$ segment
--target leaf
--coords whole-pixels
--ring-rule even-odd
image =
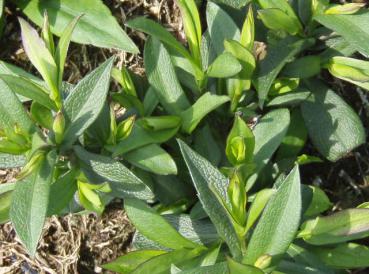
[[[46,9],[50,19],[51,29],[54,34],[61,36],[64,30],[71,21],[79,15],[84,14],[72,35],[72,41],[84,44],[91,44],[98,47],[109,48],[114,48],[138,54],[138,50],[132,41],[119,25],[106,5],[100,0],[81,0],[76,2],[72,0],[63,0],[61,5],[60,1],[24,0],[15,0],[16,3],[29,18],[39,26],[42,26],[43,20],[43,13]]]
[[[277,268],[277,271],[274,272],[277,274],[284,273],[303,274],[328,274],[327,271],[322,271],[314,267],[309,266],[304,264],[292,262],[290,261],[285,260],[281,261]]]
[[[33,101],[31,105],[30,113],[32,117],[33,120],[41,126],[47,129],[51,130],[53,126],[54,120],[53,114],[52,114],[51,110],[40,104],[36,101]]]
[[[207,266],[203,266],[197,267],[190,269],[181,271],[180,273],[183,274],[203,274],[207,273],[216,274],[224,274],[229,273],[228,267],[226,262],[220,262],[213,265]]]
[[[207,70],[207,74],[209,77],[220,78],[227,78],[235,75],[241,71],[242,67],[241,65],[235,57],[230,53],[225,52],[217,57],[213,63],[211,64]]]
[[[314,55],[310,55],[312,56],[305,56],[301,58],[295,60],[287,64],[282,71],[282,75],[291,78],[300,78],[300,79],[313,77],[314,76],[320,73],[321,67],[321,60],[320,56]]]
[[[148,34],[160,41],[173,51],[174,51],[187,58],[188,59],[192,59],[192,58],[186,48],[178,41],[177,41],[175,37],[162,26],[158,23],[150,19],[143,17],[138,17],[132,20],[131,20],[126,23],[127,26],[134,29]]]
[[[298,237],[302,238],[311,245],[323,245],[346,242],[351,240],[360,239],[369,236],[369,209],[364,209],[350,209],[344,210],[326,217],[319,217],[307,221],[301,226],[301,230],[298,235]]]
[[[324,247],[314,248],[312,250],[325,264],[335,269],[347,269],[364,268],[369,266],[369,249],[367,246],[361,245],[354,243],[345,243],[339,245],[335,247],[327,248]]]
[[[195,151],[205,158],[206,159],[207,159],[215,166],[219,165],[222,156],[221,153],[222,153],[220,149],[219,144],[217,143],[210,127],[207,123],[205,126],[195,131],[194,145]]]
[[[110,74],[114,59],[110,58],[92,72],[86,76],[76,85],[67,98],[64,104],[64,112],[67,122],[65,130],[63,146],[65,148],[73,144],[76,140],[96,119],[103,108],[109,87],[110,79]]]
[[[273,264],[274,264],[283,257],[290,244],[294,239],[299,226],[301,215],[301,201],[300,176],[298,166],[296,166],[280,185],[276,192],[269,201],[255,229],[252,234],[248,247],[248,251],[243,260],[244,263],[253,265],[259,257],[267,254],[273,257]]]
[[[234,8],[238,8],[238,9],[246,5],[250,2],[252,1],[250,0],[214,0],[213,2],[219,3],[223,4],[228,5]]]
[[[51,185],[50,189],[48,209],[47,212],[47,216],[56,215],[61,213],[63,209],[67,207],[73,198],[74,195],[77,190],[77,186],[76,177],[77,173],[76,170],[71,170],[60,177]]]
[[[250,265],[245,265],[235,261],[233,259],[229,258],[227,258],[229,273],[232,274],[263,274],[264,272],[262,270]]]
[[[281,143],[283,139],[287,132],[289,126],[290,120],[290,115],[288,109],[278,109],[269,112],[263,116],[255,127],[253,133],[255,137],[254,162],[256,166],[257,171],[259,171],[268,163],[270,159]]]
[[[68,50],[72,34],[77,24],[81,17],[81,15],[75,17],[66,27],[61,34],[58,44],[58,45],[55,51],[55,62],[57,66],[58,72],[58,85],[61,86],[63,78],[65,62],[67,55]]]
[[[230,16],[217,5],[209,1],[207,5],[206,12],[206,19],[207,21],[209,34],[211,39],[211,43],[218,55],[222,54],[224,50],[224,46],[223,44],[225,40],[234,40],[239,41],[240,37],[240,32],[237,26]]]
[[[41,86],[44,85],[44,82],[40,79],[32,74],[29,73],[21,68],[6,62],[2,61],[0,61],[0,74],[3,75],[10,75],[15,76],[22,77],[36,83],[37,84]]]
[[[56,157],[55,151],[51,151],[43,161],[38,169],[33,172],[31,176],[26,178],[22,181],[18,181],[12,196],[12,202],[10,210],[10,218],[13,226],[18,236],[26,248],[29,254],[33,257],[36,252],[38,242],[42,232],[47,212],[49,198],[49,194]]]
[[[144,274],[149,273],[156,274],[165,273],[169,273],[171,265],[175,265],[183,262],[188,261],[200,255],[203,250],[198,248],[196,249],[189,249],[183,248],[185,249],[180,249],[161,255],[155,257],[138,266],[135,270],[130,273],[133,274]]]
[[[117,161],[108,157],[91,153],[78,146],[74,146],[74,150],[82,165],[81,168],[89,179],[91,183],[100,184],[105,182],[109,182],[114,192],[112,194],[122,196],[125,198],[136,198],[146,200],[153,198],[151,190],[137,177],[127,168],[124,165]]]
[[[150,144],[152,145],[147,145],[139,148],[135,150],[131,151],[124,155],[124,159],[134,165],[147,171],[152,172],[156,174],[161,175],[177,174],[177,168],[176,164],[171,156],[164,150],[159,146],[155,144]]]
[[[51,100],[47,91],[41,86],[26,78],[20,76],[6,75],[0,75],[0,79],[1,79],[11,88],[13,92],[17,94],[35,101],[52,110],[57,110],[55,103]]]
[[[352,15],[328,14],[322,14],[314,16],[314,19],[326,27],[334,31],[345,38],[345,39],[359,51],[369,56],[369,46],[367,42],[369,38],[369,29],[368,25],[369,19],[369,12],[366,10],[360,13]]]
[[[153,87],[160,102],[170,114],[178,115],[182,111],[190,106],[189,102],[182,88],[179,83],[169,54],[161,42],[153,38],[146,41],[144,56],[145,67],[149,82]]]
[[[4,169],[15,168],[24,166],[26,162],[26,158],[22,155],[16,155],[0,153],[0,169]]]
[[[311,94],[311,92],[309,91],[293,91],[295,92],[291,92],[284,95],[278,96],[274,98],[265,105],[268,107],[272,107],[293,106],[298,105],[305,101]]]
[[[311,200],[307,209],[304,213],[304,216],[310,217],[315,216],[331,208],[332,204],[327,196],[324,191],[317,187],[313,186],[308,186],[308,187],[312,192],[312,196]]]
[[[0,79],[0,127],[5,133],[8,136],[13,134],[15,127],[17,127],[24,133],[32,133],[34,129],[33,124],[31,120],[20,101],[6,82]]]
[[[327,87],[322,83],[318,81],[311,81],[306,83],[313,94],[301,105],[302,114],[311,139],[314,145],[322,155],[329,160],[334,162],[341,158],[354,149],[365,142],[365,132],[360,119],[347,103],[333,91]]]
[[[178,140],[179,145],[183,156],[190,173],[193,182],[198,193],[199,199],[202,204],[204,209],[207,213],[214,224],[219,235],[227,244],[233,256],[237,258],[241,257],[241,249],[238,237],[228,214],[227,210],[224,206],[225,203],[230,209],[230,203],[227,199],[227,194],[228,180],[206,160],[196,153],[187,145],[183,141]]]
[[[285,31],[291,35],[295,35],[302,31],[301,25],[299,24],[295,24],[295,21],[293,17],[291,17],[279,8],[270,8],[266,9],[262,9],[258,10],[258,15],[266,27],[272,30],[281,31]]]
[[[12,192],[13,191],[7,191],[9,192],[0,193],[0,224],[3,224],[9,221],[9,213],[11,204]]]
[[[228,101],[229,101],[229,96],[221,96],[212,94],[209,92],[204,93],[191,107],[181,113],[180,115],[182,118],[182,130],[189,134],[193,131],[205,116],[212,111]]]
[[[45,43],[39,36],[36,30],[32,28],[30,24],[23,19],[19,17],[20,26],[21,24],[22,40],[24,49],[27,55],[31,62],[39,72],[47,84],[52,96],[56,100],[60,100],[58,88],[57,83],[57,68],[54,59],[52,55],[46,47]]]
[[[264,102],[273,83],[279,73],[287,62],[293,57],[303,50],[307,45],[311,45],[313,43],[312,40],[300,40],[295,37],[289,37],[281,40],[276,44],[270,47],[265,58],[259,63],[259,66],[254,76],[254,85],[258,93],[259,101],[259,105],[263,106]]]
[[[112,271],[120,273],[128,273],[134,270],[135,269],[141,264],[157,256],[167,253],[166,251],[158,250],[138,250],[136,251],[132,251],[125,255],[119,257],[115,260],[114,261],[107,264],[102,265],[103,268]]]
[[[113,152],[114,157],[131,151],[144,146],[151,144],[157,144],[164,143],[175,135],[178,131],[180,127],[168,129],[155,131],[146,129],[142,126],[138,120],[134,125],[130,135],[125,139],[120,142],[114,146],[105,146],[108,150]]]
[[[145,203],[135,199],[125,199],[125,209],[130,219],[133,223],[139,232],[143,234],[146,237],[166,247],[176,250],[184,248],[195,248],[201,246],[189,240],[184,237],[175,229],[161,216],[152,208],[148,207]]]

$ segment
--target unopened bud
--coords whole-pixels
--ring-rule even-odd
[[[266,254],[267,255],[263,255],[258,258],[255,263],[254,266],[260,269],[265,269],[269,267],[271,263],[272,259],[272,257],[271,256]]]
[[[132,131],[135,120],[135,116],[132,116],[127,119],[121,122],[117,127],[117,132],[116,139],[118,140],[122,140],[128,137]]]
[[[17,176],[17,180],[21,180],[28,176],[29,175],[38,168],[41,162],[42,162],[46,155],[45,150],[37,150],[31,157],[27,164],[23,167],[21,171]]]
[[[56,116],[53,123],[53,131],[55,136],[55,140],[56,144],[60,144],[63,140],[64,136],[65,124],[65,119],[61,111],[59,111]]]

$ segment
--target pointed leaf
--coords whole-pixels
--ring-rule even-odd
[[[215,60],[209,67],[207,71],[207,75],[210,77],[219,78],[227,78],[235,75],[241,71],[242,67],[241,65],[235,57],[234,58],[232,54],[226,52],[218,56]]]

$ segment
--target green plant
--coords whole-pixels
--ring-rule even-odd
[[[0,99],[1,152],[25,156],[2,155],[0,162],[23,167],[16,184],[0,185],[0,198],[4,205],[0,210],[2,221],[7,219],[10,206],[10,218],[18,234],[30,252],[34,254],[45,216],[85,210],[101,213],[112,198],[122,198],[129,217],[137,229],[134,241],[137,250],[104,267],[123,273],[169,272],[200,273],[335,273],[335,269],[367,267],[368,247],[351,242],[368,236],[367,208],[365,204],[359,208],[344,210],[325,217],[321,217],[332,205],[321,189],[300,183],[299,166],[327,161],[337,161],[365,142],[365,131],[358,115],[334,90],[337,86],[326,80],[333,76],[367,89],[368,61],[354,59],[355,53],[369,54],[362,37],[368,37],[367,31],[361,28],[368,14],[362,4],[330,5],[328,1],[254,1],[246,8],[247,1],[216,1],[239,9],[207,2],[205,29],[194,0],[178,0],[188,44],[188,49],[163,27],[154,21],[141,17],[128,21],[127,26],[151,35],[145,44],[144,57],[146,77],[137,76],[126,68],[112,68],[113,60],[109,59],[75,86],[62,82],[63,69],[70,38],[78,17],[67,27],[56,48],[45,16],[41,38],[26,22],[21,20],[24,49],[41,76],[43,81],[5,62],[0,64]],[[118,85],[119,91],[109,90],[110,74]],[[19,101],[32,101],[28,115]],[[306,154],[308,141],[315,148]],[[356,30],[360,35],[353,34],[347,26]]]

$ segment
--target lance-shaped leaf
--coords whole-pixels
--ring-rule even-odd
[[[153,195],[151,191],[143,182],[121,163],[109,157],[99,155],[91,153],[78,146],[74,146],[74,150],[81,163],[81,168],[92,183],[100,184],[106,182],[110,183],[115,195],[119,194],[119,196],[135,198],[146,200],[152,199]]]
[[[211,2],[208,2],[206,12],[206,17],[208,26],[208,30],[210,35],[212,45],[218,54],[222,54],[224,50],[224,46],[223,44],[225,40],[234,40],[239,41],[240,37],[240,32],[238,27],[229,15],[217,5]]]
[[[280,31],[280,30],[285,31],[291,35],[295,35],[301,31],[301,25],[295,23],[294,19],[287,14],[285,12],[278,8],[269,8],[267,9],[262,9],[258,11],[259,18],[261,19],[266,27],[270,29]]]
[[[310,137],[313,143],[320,153],[330,161],[336,161],[357,147],[365,142],[365,131],[359,117],[345,101],[333,91],[319,81],[308,81],[307,85],[312,94],[301,106],[302,114]]]
[[[66,27],[61,35],[59,40],[58,45],[55,51],[55,61],[57,66],[58,72],[58,85],[61,86],[63,78],[64,68],[66,58],[72,34],[78,22],[81,17],[81,15],[73,19]]]
[[[10,219],[17,234],[31,256],[34,256],[36,252],[38,242],[42,232],[47,212],[49,198],[49,194],[56,157],[55,151],[51,151],[40,165],[40,167],[32,173],[32,175],[18,182],[12,196],[12,202],[10,210]]]
[[[26,71],[21,68],[6,62],[2,61],[0,61],[0,74],[2,74],[16,76],[22,77],[27,79],[40,85],[43,85],[44,83],[41,79]]]
[[[47,90],[43,87],[26,78],[20,76],[6,75],[0,75],[0,79],[7,83],[10,89],[11,88],[13,92],[24,97],[28,98],[41,104],[49,109],[55,110],[57,109],[55,104],[50,98]]]
[[[240,259],[241,253],[241,247],[236,232],[230,219],[228,211],[225,207],[226,204],[230,209],[230,203],[227,195],[228,181],[223,175],[206,160],[195,152],[187,145],[183,141],[179,140],[178,141],[181,151],[191,175],[192,180],[198,193],[199,198],[205,210],[209,216],[217,230],[219,235],[227,244],[233,256]]]
[[[245,21],[242,28],[240,40],[240,43],[250,51],[253,51],[255,35],[255,29],[254,16],[253,12],[252,5],[250,5],[249,8]]]
[[[369,267],[369,248],[366,246],[354,243],[345,243],[339,245],[335,247],[322,247],[312,248],[312,251],[327,265],[335,269],[347,269],[364,268]]]
[[[111,48],[119,49],[134,53],[138,53],[138,49],[132,41],[119,25],[107,6],[101,0],[81,0],[77,1],[69,0],[63,0],[63,2],[31,0],[17,0],[16,3],[29,18],[38,25],[42,27],[43,19],[43,12],[46,10],[50,19],[51,30],[56,35],[61,36],[66,27],[73,19],[82,14],[85,14],[73,33],[72,37],[72,41],[84,44],[91,44],[98,47]]]
[[[164,175],[177,174],[177,168],[176,164],[171,156],[163,149],[159,145],[153,144],[149,144],[151,145],[144,146],[132,151],[131,151],[124,155],[124,159],[133,165],[134,165],[147,171],[152,172],[159,175]]]
[[[211,94],[209,91],[200,97],[190,108],[181,113],[182,121],[182,128],[185,132],[190,134],[197,126],[206,115],[226,102],[230,100],[228,96],[222,96]]]
[[[110,74],[114,59],[110,58],[92,72],[86,76],[76,85],[67,98],[64,105],[64,113],[67,123],[65,131],[63,146],[67,147],[73,144],[80,135],[93,123],[100,113],[104,105],[109,86],[110,78]]]
[[[39,72],[47,84],[54,99],[59,100],[58,96],[57,75],[57,67],[55,63],[54,59],[52,55],[47,48],[44,42],[39,36],[36,30],[32,28],[30,24],[21,18],[18,19],[20,23],[22,32],[22,40],[24,49],[28,57],[32,63]]]
[[[130,219],[133,223],[139,232],[149,239],[154,241],[165,247],[175,250],[185,248],[194,248],[202,246],[189,240],[183,236],[173,227],[160,215],[152,208],[148,207],[145,203],[135,199],[125,199],[125,209]]]
[[[207,74],[209,77],[220,78],[227,78],[235,75],[241,71],[242,67],[240,63],[238,61],[232,54],[226,52],[218,56],[215,60],[209,67],[207,70]]]
[[[153,87],[160,102],[170,114],[180,114],[180,112],[191,106],[176,76],[174,68],[169,54],[161,42],[154,38],[153,38],[146,42],[144,55],[145,67],[149,82]]]
[[[300,40],[295,37],[288,37],[281,40],[276,44],[270,47],[265,58],[261,61],[257,70],[255,74],[255,79],[254,84],[256,89],[258,93],[259,100],[259,104],[263,107],[264,102],[273,83],[279,73],[287,62],[293,57],[304,49],[308,45],[310,45],[314,42],[311,40]]]
[[[12,135],[16,127],[24,133],[31,133],[33,130],[33,125],[31,120],[20,101],[12,90],[10,86],[4,81],[0,79],[0,128],[4,131],[7,136]]]
[[[255,229],[252,234],[248,247],[248,251],[243,260],[244,263],[253,265],[260,256],[267,255],[272,256],[274,265],[281,259],[291,243],[294,239],[300,223],[301,213],[301,201],[300,176],[298,166],[296,166],[281,184],[268,203]]]
[[[355,49],[369,56],[369,45],[367,42],[369,39],[369,29],[368,25],[369,19],[369,12],[366,10],[360,13],[352,15],[328,14],[319,14],[313,18],[326,27],[333,30],[337,33],[345,38],[345,40],[355,47]]]
[[[201,67],[201,53],[200,51],[202,34],[201,23],[199,13],[196,4],[194,0],[177,0],[177,4],[180,8],[183,20],[184,28],[186,34],[189,47],[194,58]]]
[[[314,245],[323,245],[346,242],[351,240],[360,239],[369,236],[369,209],[358,208],[356,209],[352,209],[344,210],[326,217],[319,217],[306,221],[302,226],[298,236],[303,238],[307,242]]]
[[[212,1],[214,2],[231,6],[231,7],[239,9],[240,8],[244,6],[250,2],[252,1],[250,0],[216,0]]]
[[[127,273],[131,272],[143,263],[157,256],[167,253],[166,251],[160,250],[139,250],[135,251],[132,251],[127,254],[117,258],[115,261],[109,263],[102,266],[105,269],[119,273]]]

